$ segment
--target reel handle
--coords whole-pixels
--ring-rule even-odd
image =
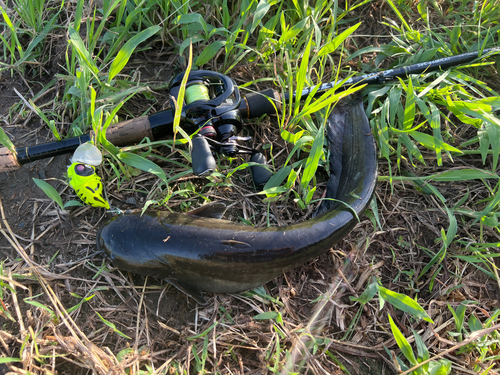
[[[254,152],[250,158],[250,162],[258,163],[263,166],[255,165],[250,167],[251,172],[253,181],[257,189],[261,190],[273,175],[271,171],[264,166],[266,163],[266,158],[262,153],[258,152]]]
[[[191,152],[193,173],[198,176],[203,176],[211,174],[216,168],[216,163],[209,145],[207,139],[203,136],[197,136],[192,139],[192,147]]]

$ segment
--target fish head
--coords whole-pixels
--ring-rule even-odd
[[[97,247],[99,251],[104,253],[114,266],[122,270],[142,275],[163,278],[171,277],[174,272],[167,258],[164,259],[151,251],[151,242],[158,242],[151,239],[156,237],[150,230],[152,225],[158,222],[153,216],[130,215],[113,218],[102,226],[99,230],[96,237]]]

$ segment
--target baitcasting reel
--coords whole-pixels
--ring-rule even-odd
[[[263,154],[252,148],[238,144],[238,141],[249,141],[250,137],[236,136],[242,127],[242,123],[240,107],[242,98],[236,85],[233,80],[222,74],[210,71],[190,71],[185,89],[184,104],[182,108],[181,120],[183,125],[187,125],[191,130],[199,129],[197,135],[193,138],[191,151],[193,172],[199,176],[209,175],[217,168],[213,153],[217,152],[232,158],[238,154],[251,154],[250,162],[265,164],[266,160]],[[256,188],[262,188],[273,174],[266,167],[256,165],[250,167],[253,180]],[[173,79],[171,84],[170,91],[172,108],[176,108],[184,72]]]

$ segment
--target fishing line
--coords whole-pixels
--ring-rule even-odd
[[[209,89],[208,88],[205,84],[201,83],[195,83],[186,88],[185,93],[185,101],[188,105],[196,101],[209,101],[210,99]]]

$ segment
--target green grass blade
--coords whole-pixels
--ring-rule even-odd
[[[200,66],[206,63],[212,59],[220,50],[220,49],[226,45],[226,41],[219,40],[212,43],[203,50],[196,60],[195,64],[196,66]]]
[[[306,190],[310,182],[313,178],[315,174],[318,167],[319,161],[324,152],[323,150],[324,142],[324,129],[325,128],[321,127],[313,143],[312,148],[306,162],[306,164],[301,180],[301,189]]]
[[[20,358],[10,357],[0,357],[0,364],[15,362],[21,362],[21,360]]]
[[[0,128],[0,143],[4,146],[8,148],[11,152],[15,153],[15,147],[11,140],[10,139],[1,127]]]
[[[69,27],[69,34],[70,38],[69,41],[76,50],[81,62],[84,63],[81,65],[86,65],[87,67],[95,76],[97,79],[97,75],[99,72],[99,70],[92,59],[90,53],[86,48],[84,43],[77,31],[71,27]]]
[[[497,175],[488,171],[477,169],[473,169],[465,168],[463,169],[455,169],[444,172],[431,178],[434,181],[455,182],[458,181],[465,181],[477,179],[488,179],[495,178],[499,179],[500,177]]]
[[[296,79],[297,83],[296,90],[297,93],[301,93],[304,86],[307,82],[307,73],[309,65],[309,57],[311,49],[313,33],[310,34],[309,40],[305,48],[302,58],[301,64]],[[296,117],[300,110],[300,106],[301,96],[297,95],[295,99],[294,110],[294,114]]]
[[[398,346],[404,355],[412,365],[416,365],[417,361],[415,357],[412,349],[409,343],[394,322],[390,314],[388,314],[388,318],[390,323],[391,330],[394,337]]]
[[[122,152],[117,155],[119,160],[126,164],[144,171],[151,173],[155,175],[161,179],[167,184],[167,179],[165,173],[158,165],[151,161],[145,158],[133,153]]]
[[[409,25],[406,21],[406,18],[402,15],[398,9],[392,1],[393,0],[386,0],[390,6],[396,14],[401,22],[405,27],[407,31],[412,31],[411,27]]]
[[[120,336],[127,339],[131,340],[131,337],[128,336],[123,333],[117,329],[115,324],[107,320],[101,315],[96,311],[95,312],[101,320],[103,323]]]
[[[62,199],[60,195],[54,187],[53,187],[45,181],[39,179],[33,178],[33,180],[38,187],[42,189],[47,196],[53,200],[63,209],[63,204]]]
[[[181,134],[185,139],[189,140],[190,146],[191,144],[190,137],[182,131],[180,127],[180,123],[182,114],[182,109],[184,104],[184,100],[186,85],[192,65],[192,44],[190,44],[188,63],[180,86],[177,100],[175,103],[175,110],[173,126],[174,142],[175,146],[175,140],[177,132],[181,132]]]
[[[379,285],[378,289],[379,293],[379,297],[385,301],[391,303],[395,307],[416,317],[424,320],[428,322],[433,323],[431,319],[422,307],[414,300],[406,295],[394,292]]]
[[[262,20],[269,10],[271,6],[268,0],[260,0],[258,4],[255,12],[253,16],[252,25],[250,30],[250,34],[254,32],[256,28]]]
[[[322,47],[318,53],[318,58],[322,57],[329,54],[333,53],[345,40],[347,38],[361,25],[361,22],[349,28],[338,35],[332,40]]]
[[[31,107],[37,114],[40,117],[44,120],[54,135],[57,139],[57,140],[61,140],[61,137],[58,132],[56,127],[55,126],[55,122],[52,120],[49,121],[47,117],[45,115],[34,103],[30,98],[29,103]]]
[[[412,125],[415,121],[415,97],[413,88],[413,84],[411,79],[409,79],[408,84],[406,91],[406,99],[404,112],[403,125],[403,130],[407,130],[411,129]]]
[[[11,33],[11,37],[17,48],[20,56],[22,59],[24,56],[24,52],[20,43],[17,36],[17,31],[15,27],[7,14],[3,8],[4,7],[0,7],[0,10],[5,21]]]
[[[137,46],[161,30],[160,26],[151,26],[133,37],[125,43],[125,45],[121,48],[111,65],[108,78],[108,83],[118,74],[119,74],[126,65]]]

